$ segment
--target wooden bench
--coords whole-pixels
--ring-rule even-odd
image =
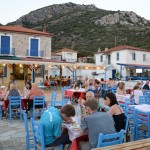
[[[93,150],[150,150],[150,138],[148,139],[141,140],[130,142],[125,143],[116,145],[108,146],[105,147],[92,149]]]

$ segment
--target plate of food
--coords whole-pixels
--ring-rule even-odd
[[[63,123],[72,124],[76,122],[73,120],[70,121],[66,122],[68,121],[63,121]]]
[[[74,123],[71,125],[71,129],[74,130],[78,130],[80,127],[80,125],[76,123]]]

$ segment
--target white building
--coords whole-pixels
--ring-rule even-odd
[[[96,65],[107,65],[107,70],[108,68],[107,75],[107,79],[110,78],[115,78],[116,71],[118,71],[122,78],[124,78],[127,76],[150,76],[150,70],[149,72],[150,66],[150,50],[143,49],[135,47],[127,46],[117,46],[119,47],[109,48],[111,49],[106,48],[105,51],[100,51],[96,53],[95,54],[94,56]],[[143,74],[139,73],[137,73],[137,68],[142,70],[142,69],[144,70]]]
[[[51,57],[52,61],[53,59],[57,60],[55,59],[60,59],[61,58],[60,62],[62,60],[66,62],[77,62],[77,51],[71,50],[73,49],[64,48],[59,50],[58,50],[52,53]]]

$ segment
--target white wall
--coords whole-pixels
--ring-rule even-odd
[[[66,60],[66,62],[76,62],[77,60],[77,53],[71,52],[62,52],[62,58]]]

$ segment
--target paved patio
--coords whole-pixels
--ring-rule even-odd
[[[25,150],[26,148],[26,140],[25,135],[24,122],[20,123],[20,120],[18,119],[12,119],[12,124],[10,124],[9,119],[7,121],[5,117],[3,117],[1,121],[0,119],[0,150]],[[48,104],[50,104],[50,98],[52,91],[53,90],[44,90],[44,91]],[[57,90],[57,99],[60,100],[61,100],[61,92],[60,88],[58,89]],[[31,130],[30,120],[28,120],[30,129]],[[58,149],[58,147],[55,148]]]

